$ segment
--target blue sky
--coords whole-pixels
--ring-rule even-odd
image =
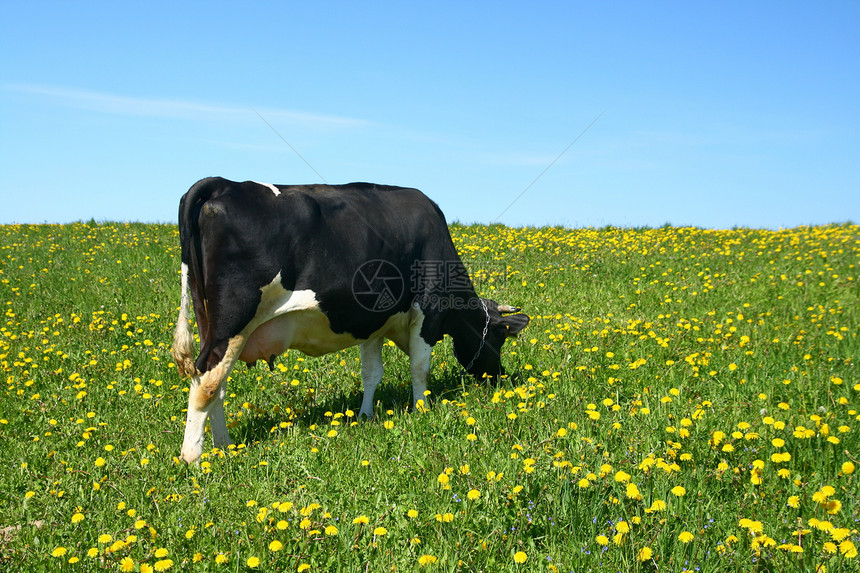
[[[689,225],[716,228],[739,226],[777,228],[860,219],[860,3],[856,2],[244,2],[0,2],[0,172],[3,176],[0,223],[90,220],[174,222],[179,198],[197,179],[211,175],[279,183],[370,181],[419,188],[439,203],[450,221],[536,225],[596,226]]]

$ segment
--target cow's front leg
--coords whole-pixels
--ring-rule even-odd
[[[374,397],[375,391],[383,376],[382,349],[383,339],[380,337],[365,342],[360,345],[361,372],[364,390],[362,404],[359,414],[359,418],[364,416],[372,420],[374,413]]]
[[[413,398],[413,404],[416,409],[420,409],[419,402],[421,402],[426,409],[428,400],[426,395],[427,385],[431,364],[432,347],[423,340],[417,332],[413,331],[410,341],[410,368],[412,380]]]

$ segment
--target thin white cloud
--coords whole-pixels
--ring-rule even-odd
[[[205,102],[185,100],[134,97],[102,92],[57,86],[33,84],[6,84],[2,86],[3,91],[42,97],[66,106],[109,114],[131,116],[154,117],[200,121],[224,121],[247,120],[249,115],[254,115],[255,107],[248,108],[221,105]],[[371,122],[358,119],[270,108],[257,108],[256,111],[266,119],[326,128],[353,128],[371,125]]]

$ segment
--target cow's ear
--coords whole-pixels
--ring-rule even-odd
[[[510,337],[515,336],[527,326],[530,321],[530,316],[523,314],[515,314],[502,317],[499,323],[504,326],[506,330],[505,334]]]

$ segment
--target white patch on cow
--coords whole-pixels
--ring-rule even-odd
[[[268,188],[277,196],[281,194],[280,190],[274,185],[270,183],[264,183],[255,181],[253,182]]]
[[[290,291],[282,287],[280,273],[270,283],[261,289],[262,296],[250,328],[246,329],[250,336],[240,358],[249,363],[262,359],[267,360],[272,356],[278,356],[290,347],[309,355],[318,356],[339,350],[360,343],[352,336],[345,333],[335,333],[331,330],[329,319],[321,312],[315,291],[305,290]]]

